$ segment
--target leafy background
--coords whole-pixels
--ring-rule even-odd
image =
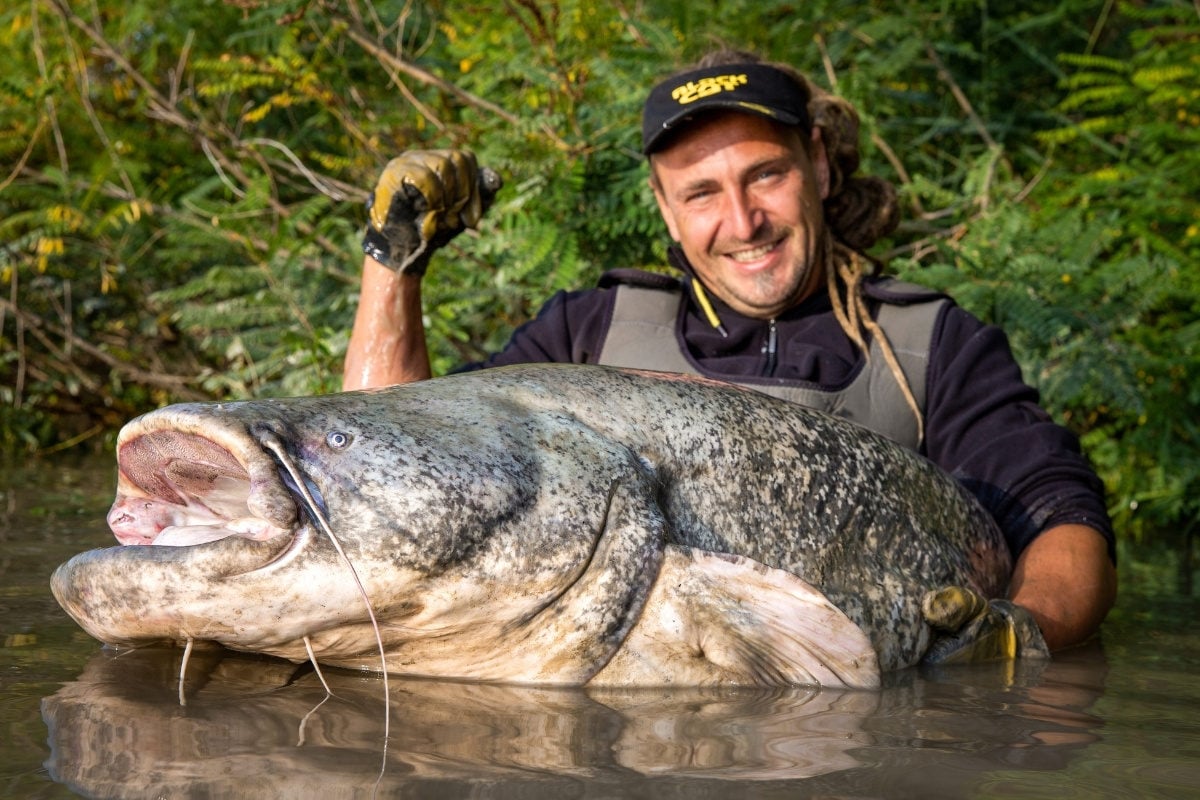
[[[34,0],[0,9],[0,41],[7,65],[0,78],[0,447],[38,454],[109,445],[118,427],[136,412],[181,399],[335,392],[355,304],[365,197],[383,163],[407,147],[471,147],[507,184],[477,235],[460,236],[435,263],[426,282],[426,312],[436,372],[497,347],[554,289],[590,285],[606,267],[662,265],[667,240],[648,192],[638,146],[640,100],[653,80],[722,42],[789,61],[857,104],[863,115],[864,167],[901,187],[906,222],[877,252],[901,275],[949,290],[964,307],[1007,328],[1023,367],[1054,415],[1079,433],[1108,486],[1113,512],[1127,541],[1166,529],[1192,535],[1200,510],[1198,420],[1200,360],[1200,13],[1191,1],[850,2],[506,0],[499,2],[338,2],[334,0],[198,0],[188,3]]]

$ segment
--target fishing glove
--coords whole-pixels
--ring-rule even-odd
[[[467,227],[475,227],[501,187],[502,180],[496,172],[487,168],[478,168],[474,154],[466,150],[408,151],[389,162],[384,169],[367,203],[368,219],[363,241],[363,252],[398,273],[423,275],[433,254]]]
[[[1049,658],[1050,654],[1036,621],[1028,611],[1007,600],[999,599],[988,600],[965,587],[952,586],[928,592],[923,599],[922,609],[925,619],[935,630],[935,639],[922,660],[927,664],[950,664],[1021,658]]]

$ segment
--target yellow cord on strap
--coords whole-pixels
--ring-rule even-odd
[[[720,332],[723,337],[727,336],[727,332],[718,316],[713,308],[701,283],[697,280],[692,280],[692,285],[696,299],[711,326]]]

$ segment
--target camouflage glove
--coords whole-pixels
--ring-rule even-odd
[[[386,165],[368,202],[368,220],[363,241],[363,251],[384,265],[400,273],[423,275],[433,254],[467,227],[475,227],[503,184],[500,175],[488,168],[478,169],[474,154],[465,150],[436,150],[432,151],[410,151],[392,160]]]
[[[1020,658],[1049,658],[1050,654],[1037,624],[1029,612],[1007,600],[998,599],[988,600],[965,587],[952,586],[926,593],[922,606],[923,615],[937,635],[922,661],[927,664],[949,664]]]

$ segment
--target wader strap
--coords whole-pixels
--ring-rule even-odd
[[[679,291],[619,284],[616,289],[616,297],[611,322],[597,362],[602,365],[699,375],[699,371],[685,357],[677,343],[675,331],[682,295]]]

